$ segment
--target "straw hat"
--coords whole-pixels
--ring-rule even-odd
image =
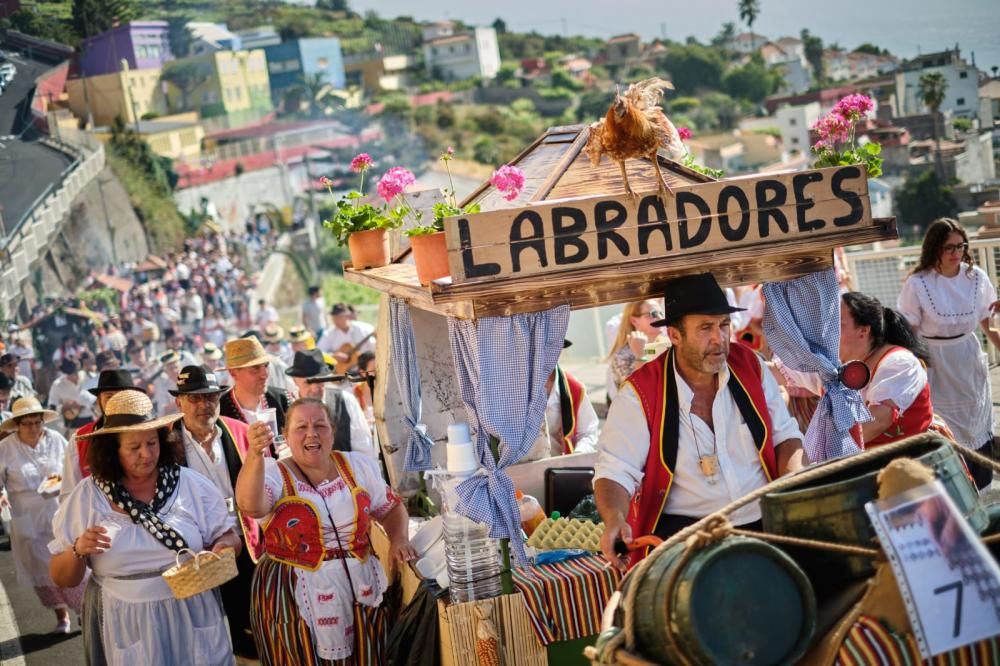
[[[311,337],[311,333],[303,326],[294,326],[288,330],[288,340],[294,343],[307,341]]]
[[[220,360],[223,356],[222,350],[219,349],[218,346],[211,342],[206,342],[203,347],[201,357],[208,360]]]
[[[264,341],[270,344],[275,343],[279,343],[285,338],[285,333],[282,327],[278,324],[272,323],[265,328],[263,332]]]
[[[43,417],[43,422],[48,423],[58,418],[57,412],[45,409],[35,396],[21,397],[13,403],[12,408],[11,415],[0,424],[0,431],[7,432],[13,432],[16,428],[16,420],[22,417],[34,414],[41,414]]]
[[[269,358],[260,341],[255,337],[228,340],[225,345],[225,369],[236,369],[260,365],[269,362]]]
[[[182,418],[182,414],[174,414],[156,418],[154,414],[153,404],[146,394],[137,390],[123,390],[112,397],[107,403],[102,427],[89,433],[77,434],[78,439],[100,435],[134,431],[143,431],[156,430],[170,425]]]

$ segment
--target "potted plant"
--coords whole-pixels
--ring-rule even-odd
[[[811,149],[817,158],[813,165],[815,168],[852,165],[865,165],[868,177],[877,178],[882,174],[881,144],[873,141],[859,143],[856,134],[856,125],[874,109],[874,100],[862,94],[850,94],[839,100],[830,113],[816,121],[812,128],[818,134],[818,139]]]
[[[450,147],[439,157],[445,164],[450,186],[445,192],[445,202],[433,204],[433,222],[429,225],[418,226],[405,231],[409,237],[419,280],[422,285],[427,285],[433,280],[450,275],[444,229],[444,218],[458,215],[480,213],[480,205],[477,201],[460,208],[457,203],[449,162],[453,159],[454,149]],[[504,193],[507,200],[512,202],[519,194],[524,185],[524,174],[516,167],[506,165],[495,171],[490,182]]]
[[[334,217],[324,221],[324,226],[332,231],[339,244],[348,246],[353,267],[361,270],[388,265],[390,258],[388,230],[400,227],[409,210],[405,204],[392,209],[388,207],[388,200],[380,207],[364,200],[364,187],[365,173],[372,167],[372,158],[365,152],[352,158],[351,169],[360,175],[359,189],[347,193],[337,201]],[[332,193],[332,181],[325,177],[320,180]],[[410,172],[395,166],[386,175],[400,169],[408,174]],[[412,173],[410,183],[414,181]]]

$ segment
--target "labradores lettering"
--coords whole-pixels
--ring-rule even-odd
[[[525,275],[607,263],[615,263],[781,241],[797,237],[812,238],[847,228],[872,224],[866,174],[861,166],[847,166],[781,175],[732,179],[676,188],[676,196],[666,201],[657,193],[635,196],[596,197],[451,218],[446,224],[453,278],[456,282],[512,275]]]

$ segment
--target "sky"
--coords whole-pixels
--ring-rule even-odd
[[[826,41],[850,48],[865,42],[874,43],[902,57],[953,48],[957,41],[966,60],[974,50],[976,64],[987,72],[992,65],[1000,66],[1000,0],[844,0],[819,2],[815,0],[760,0],[761,14],[754,25],[754,31],[772,37],[798,35],[803,26]],[[507,0],[501,3],[478,0],[348,0],[354,11],[374,10],[386,18],[405,14],[420,20],[459,19],[472,24],[488,25],[501,16],[512,30],[559,34],[563,33],[605,37],[634,31],[647,38],[663,36],[679,42],[692,35],[706,42],[726,20],[739,23],[737,0],[658,0]]]

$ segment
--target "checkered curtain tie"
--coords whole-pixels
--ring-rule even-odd
[[[461,483],[457,489],[460,500],[459,511],[471,519],[490,526],[490,537],[510,539],[516,563],[523,565],[527,562],[521,538],[519,509],[514,494],[514,485],[505,470],[520,460],[529,452],[540,430],[547,400],[545,382],[558,363],[569,320],[570,306],[564,305],[545,312],[481,319],[477,322],[449,319],[449,333],[462,398],[470,423],[477,431],[476,442],[477,454],[486,474],[475,475]],[[495,463],[489,447],[490,434],[499,439],[500,460]]]
[[[823,381],[824,393],[806,433],[803,448],[810,461],[817,462],[861,452],[849,432],[854,423],[869,422],[872,418],[858,391],[849,389],[840,383],[838,376],[839,366],[840,293],[834,269],[829,269],[785,282],[766,283],[763,288],[766,306],[763,327],[769,345],[782,362],[797,371],[818,373]]]
[[[420,373],[415,348],[415,338],[408,304],[404,300],[393,297],[390,301],[391,352],[395,379],[404,410],[403,419],[408,429],[407,445],[404,466],[405,471],[414,472],[427,470],[432,467],[431,450],[434,442],[428,437],[421,421],[422,413],[422,403],[420,383]]]

